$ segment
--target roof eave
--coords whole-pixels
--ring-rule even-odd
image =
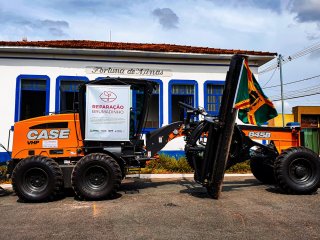
[[[169,52],[144,51],[138,50],[103,49],[94,49],[72,48],[53,48],[47,47],[13,46],[0,46],[0,53],[16,53],[39,54],[51,54],[74,55],[84,55],[99,56],[122,57],[139,57],[162,58],[190,59],[221,60],[230,60],[234,54],[221,54],[191,53]],[[255,62],[259,66],[260,66],[275,58],[277,54],[273,55],[269,54],[263,55],[246,54],[250,60]]]

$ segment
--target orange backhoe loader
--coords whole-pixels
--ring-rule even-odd
[[[15,123],[12,156],[8,169],[12,179],[13,189],[21,200],[33,202],[48,201],[60,195],[64,188],[72,187],[78,198],[89,200],[104,199],[117,191],[128,170],[133,167],[143,167],[146,161],[150,159],[172,139],[181,135],[185,136],[185,152],[188,162],[194,169],[194,179],[207,188],[209,195],[217,199],[220,194],[223,177],[226,169],[239,162],[250,160],[253,173],[261,181],[265,183],[276,182],[286,193],[307,194],[317,191],[320,181],[320,161],[318,156],[310,150],[299,145],[299,131],[280,129],[276,131],[267,128],[263,131],[244,126],[237,126],[235,122],[237,111],[233,106],[244,56],[236,55],[231,60],[218,117],[209,116],[204,109],[195,108],[184,103],[179,103],[186,111],[186,117],[184,121],[172,123],[147,134],[145,142],[142,137],[142,130],[145,123],[151,95],[155,86],[154,82],[140,79],[108,78],[88,82],[80,86],[78,107],[73,113],[51,115],[29,119]],[[264,145],[254,141],[248,137],[255,137],[259,139],[274,139],[269,144]],[[199,120],[199,115],[203,115],[203,120]],[[275,138],[274,133],[280,136]]]

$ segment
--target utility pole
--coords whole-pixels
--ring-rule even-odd
[[[284,104],[283,89],[283,83],[282,68],[282,63],[283,59],[281,54],[279,54],[278,61],[278,63],[280,71],[280,78],[281,94],[281,100],[282,116],[282,122],[283,128],[285,124],[284,115]]]

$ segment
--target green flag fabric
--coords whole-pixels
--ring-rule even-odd
[[[256,125],[260,125],[277,116],[277,112],[273,104],[263,92],[257,81],[251,71],[249,67],[248,61],[249,60],[245,59],[243,65],[240,78],[239,83],[238,91],[235,104],[235,108],[239,110],[238,117],[243,123],[247,123]]]

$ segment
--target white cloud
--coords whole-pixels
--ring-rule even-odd
[[[284,113],[287,114],[291,114],[292,112],[292,107],[293,107],[289,102],[285,100],[284,103]],[[279,114],[282,113],[282,102],[280,101],[276,101],[275,103],[274,101],[275,108],[276,106],[277,111]]]

